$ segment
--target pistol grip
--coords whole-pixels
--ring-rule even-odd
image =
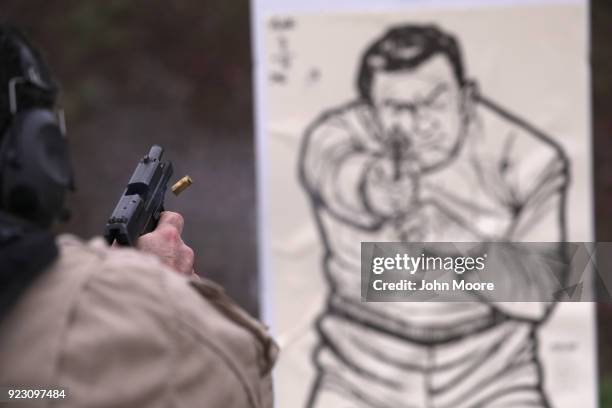
[[[149,221],[142,232],[142,235],[151,232],[155,230],[159,222],[159,220],[164,209],[162,206],[160,209],[153,214],[152,215]]]

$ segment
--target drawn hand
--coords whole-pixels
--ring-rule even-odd
[[[365,193],[368,204],[371,209],[379,215],[386,217],[397,217],[406,213],[415,205],[418,197],[418,175],[410,168],[409,163],[401,163],[399,170],[392,159],[388,157],[383,157],[376,160],[367,171],[365,182]]]

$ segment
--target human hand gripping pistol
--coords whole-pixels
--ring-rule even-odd
[[[154,230],[164,209],[164,200],[168,183],[173,172],[172,162],[162,160],[163,148],[154,144],[147,155],[140,160],[115,208],[106,225],[104,236],[109,245],[115,242],[123,246],[135,246],[138,237]],[[185,176],[174,185],[172,190],[177,195],[192,183],[191,178]]]

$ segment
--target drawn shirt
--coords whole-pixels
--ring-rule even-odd
[[[360,303],[360,245],[361,241],[382,242],[406,240],[406,230],[414,231],[415,224],[419,233],[411,240],[435,242],[474,242],[494,240],[515,241],[560,241],[564,239],[564,192],[568,182],[567,160],[555,141],[483,98],[484,103],[478,103],[457,153],[442,166],[420,174],[416,201],[423,204],[414,219],[383,218],[371,210],[364,195],[364,179],[366,170],[375,158],[385,154],[388,144],[377,126],[371,106],[363,102],[354,102],[323,114],[308,128],[303,142],[300,161],[301,180],[312,201],[326,253],[324,268],[332,290],[332,298],[364,313],[378,315],[382,325],[410,327],[456,324],[463,325],[490,316],[491,307],[483,303],[449,304],[437,303]],[[531,319],[542,317],[547,308],[536,305],[526,312]]]

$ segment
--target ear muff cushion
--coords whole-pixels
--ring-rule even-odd
[[[2,207],[15,214],[42,225],[48,225],[62,211],[65,192],[71,185],[72,173],[67,141],[61,132],[55,115],[52,111],[44,109],[32,109],[16,114],[7,135],[8,145],[3,146],[2,191]]]
[[[48,176],[49,181],[65,189],[68,188],[71,182],[71,170],[69,152],[67,141],[61,131],[54,115],[50,118],[39,115],[35,113],[29,115],[24,123],[24,132],[33,136],[32,144],[39,148],[31,150],[31,155],[27,152],[23,155],[29,163],[36,163],[40,168],[42,172]],[[42,111],[43,115],[48,117],[49,111]]]

